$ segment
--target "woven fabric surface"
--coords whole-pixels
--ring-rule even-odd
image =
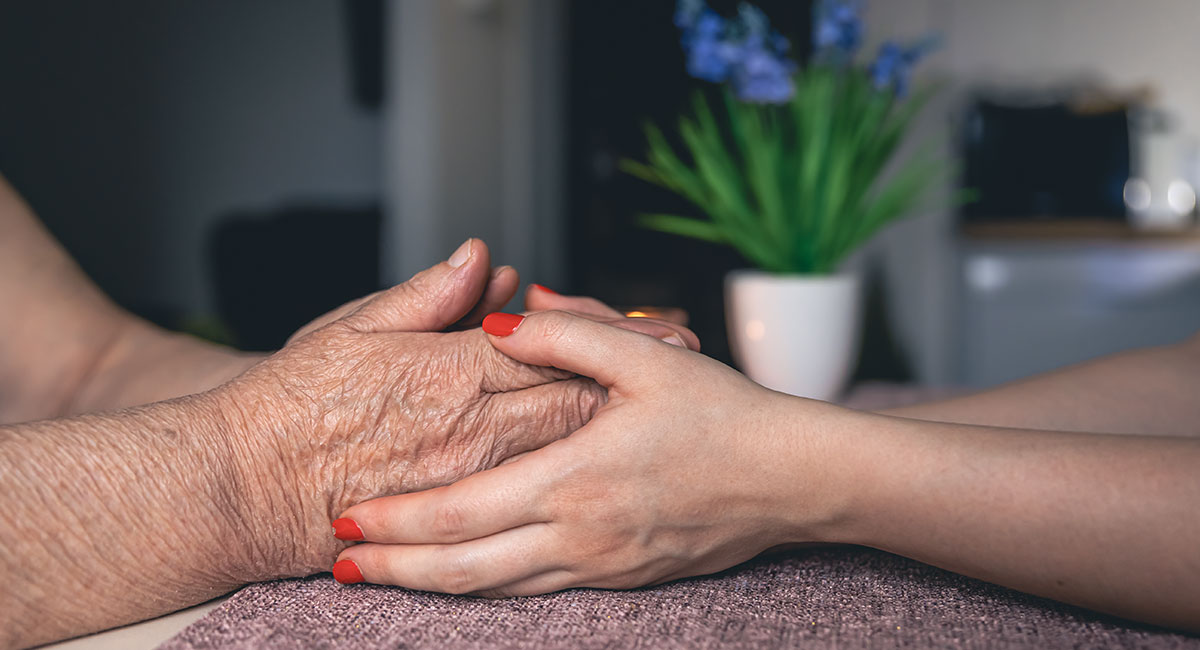
[[[722,574],[627,592],[575,590],[545,596],[491,601],[368,585],[340,586],[327,574],[307,578],[251,585],[161,647],[167,650],[196,650],[212,648],[365,648],[446,649],[787,648],[1111,648],[1200,649],[1200,639],[1140,626],[1000,588],[881,552],[856,548],[819,548],[756,561]]]
[[[201,650],[213,648],[513,649],[734,648],[1107,648],[1200,649],[1200,639],[1138,625],[1009,590],[871,549],[822,547],[759,559],[721,574],[628,592],[577,590],[537,597],[489,601],[370,585],[340,586],[328,575],[250,585],[161,647],[165,650]],[[844,401],[855,408],[873,409],[948,397],[960,392],[874,384],[860,387]]]

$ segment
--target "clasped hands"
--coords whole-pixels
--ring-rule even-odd
[[[303,332],[296,341],[222,390],[247,382],[288,406],[242,399],[252,425],[231,430],[261,431],[270,422],[294,423],[253,440],[271,442],[244,456],[273,468],[257,493],[285,496],[256,511],[263,539],[286,540],[287,557],[305,557],[292,576],[329,569],[343,583],[369,582],[432,591],[500,597],[539,594],[573,587],[630,588],[721,571],[775,547],[810,542],[868,545],[1046,596],[1142,620],[1195,630],[1193,521],[1197,449],[1190,438],[1028,430],[879,415],[772,392],[700,353],[694,334],[672,323],[624,318],[595,301],[532,290],[526,315],[488,314],[512,296],[517,279],[511,270],[490,271],[481,241],[445,263]],[[1153,350],[1133,360],[1133,368],[1191,368],[1167,365]],[[438,333],[451,324],[472,325],[482,318],[483,329]],[[1196,354],[1191,343],[1164,351],[1168,357]],[[1091,382],[1103,367],[1071,373]],[[1125,370],[1130,362],[1117,359],[1107,367]]]
[[[565,297],[535,286],[526,298],[527,316],[489,313],[507,303],[517,288],[516,272],[506,267],[491,270],[485,244],[473,239],[447,260],[393,289],[351,303],[301,330],[283,350],[217,391],[231,396],[224,409],[234,420],[231,430],[261,432],[240,455],[254,512],[248,541],[264,564],[251,572],[255,580],[332,570],[337,581],[389,584],[422,590],[500,597],[537,594],[573,587],[629,588],[722,570],[789,540],[814,536],[779,518],[792,499],[810,497],[778,488],[794,470],[795,439],[769,435],[753,421],[819,413],[781,413],[779,396],[699,353],[696,335],[680,325],[644,318],[627,318],[591,298]]]
[[[640,366],[669,371],[676,353],[702,360],[696,335],[680,325],[644,318],[628,318],[592,299],[561,296],[536,287],[525,300],[532,314],[507,338],[486,334],[473,326],[512,298],[519,280],[511,267],[491,268],[486,244],[472,239],[446,261],[422,272],[406,283],[343,306],[302,329],[279,352],[214,391],[239,479],[247,578],[254,580],[327,571],[341,552],[335,575],[345,582],[362,580],[450,592],[529,593],[571,586],[552,564],[566,557],[561,549],[540,548],[535,537],[548,525],[521,526],[527,516],[544,521],[547,514],[517,509],[515,498],[547,505],[586,488],[588,498],[617,490],[629,473],[642,474],[637,485],[654,481],[653,466],[678,463],[679,446],[693,443],[663,439],[633,456],[626,437],[647,435],[623,421],[636,416],[617,377]],[[527,552],[537,567],[510,570],[529,574],[476,578],[470,558],[484,559],[471,545],[439,546],[482,537],[474,546],[498,545],[505,561]],[[338,518],[342,538],[363,536],[369,543],[350,546],[330,535],[330,522]],[[751,385],[733,371],[720,367],[723,381]],[[631,459],[635,466],[613,467]],[[474,508],[490,516],[477,519]]]

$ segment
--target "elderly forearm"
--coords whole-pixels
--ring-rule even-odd
[[[1200,437],[1200,400],[1196,399],[1195,388],[1200,382],[1200,337],[1181,344],[1131,351],[1038,376],[966,397],[886,411],[890,415],[935,421],[1060,431],[1083,431],[1101,433],[1138,433],[1154,435]]]
[[[30,646],[140,620],[210,599],[248,581],[276,577],[288,561],[263,540],[264,521],[285,530],[287,520],[280,511],[260,517],[268,485],[261,485],[235,459],[253,457],[257,453],[229,423],[220,396],[213,393],[107,414],[0,427],[0,574],[6,577],[0,588],[0,647]]]
[[[1200,630],[1200,519],[1195,513],[1200,497],[1200,441],[1180,438],[1057,433],[945,424],[861,414],[847,415],[835,443],[846,483],[846,509],[833,540],[871,546],[1016,589],[1129,618],[1190,630]]]

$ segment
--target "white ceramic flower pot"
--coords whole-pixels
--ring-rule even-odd
[[[823,276],[781,275],[752,270],[741,270],[728,273],[725,284],[727,325],[734,358],[744,373],[763,386],[786,393],[822,400],[835,399],[843,388],[857,359],[860,321],[860,282],[857,276],[846,274]]]

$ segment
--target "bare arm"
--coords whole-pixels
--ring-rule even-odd
[[[468,478],[455,485],[418,494],[385,497],[351,507],[342,516],[359,523],[368,542],[345,550],[340,559],[357,567],[350,577],[414,588],[519,596],[573,587],[628,588],[719,571],[781,544],[813,541],[869,545],[992,582],[1125,617],[1200,632],[1200,439],[1171,436],[1073,433],[941,423],[864,413],[769,391],[708,358],[554,312],[529,314],[516,329],[493,330],[492,344],[513,358],[590,375],[609,389],[610,402],[580,431],[507,465]],[[1195,430],[1195,421],[1176,423],[1176,431]]]
[[[102,294],[44,228],[12,188],[0,176],[0,423],[25,421],[145,403],[206,390],[240,373],[260,358],[178,334],[166,332],[123,311]]]
[[[0,426],[0,609],[0,648],[42,643],[172,611],[250,581],[326,571],[342,546],[329,526],[334,514],[362,500],[447,484],[576,431],[607,396],[594,382],[515,362],[494,350],[480,330],[443,332],[482,305],[507,302],[511,295],[491,294],[497,285],[485,244],[470,239],[448,259],[408,281],[319,320],[278,352],[213,390],[117,412]],[[682,340],[698,348],[694,334],[682,328],[645,319],[600,318],[651,337]]]
[[[143,619],[213,598],[249,581],[289,572],[278,547],[267,546],[256,521],[262,517],[266,483],[243,473],[233,460],[252,452],[236,446],[246,442],[248,432],[229,429],[216,398],[197,395],[122,412],[0,427],[0,571],[6,578],[0,589],[0,648],[30,646]]]
[[[831,529],[828,540],[871,546],[1016,589],[1137,620],[1200,632],[1200,440],[1174,437],[1106,435],[1003,429],[842,413],[835,424],[832,456],[845,473],[845,519]]]
[[[1136,350],[1069,367],[972,395],[944,401],[890,410],[885,413],[902,417],[946,422],[1061,431],[1084,431],[1098,433],[1135,433],[1152,435],[1200,437],[1200,340],[1200,335],[1179,344]]]

